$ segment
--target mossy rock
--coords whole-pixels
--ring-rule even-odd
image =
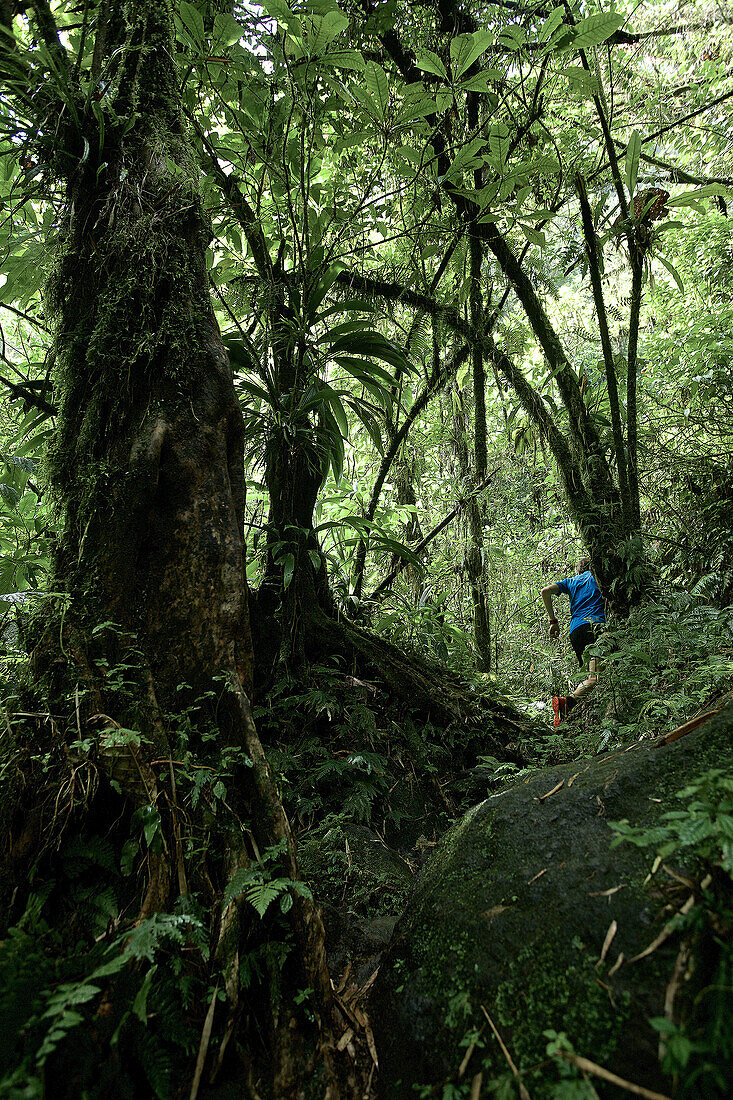
[[[733,769],[733,704],[717,717],[667,747],[641,742],[601,758],[545,769],[474,807],[446,835],[420,877],[381,966],[372,997],[370,1014],[380,1060],[380,1095],[384,1098],[441,1095],[440,1084],[458,1081],[458,1071],[472,1042],[478,1038],[461,1080],[467,1097],[473,1076],[483,1069],[485,1085],[508,1074],[507,1062],[486,1021],[487,1012],[527,1082],[533,1100],[556,1096],[560,1080],[556,1062],[546,1057],[547,1031],[565,1032],[575,1051],[626,1079],[664,1093],[670,1088],[658,1065],[658,1037],[648,1018],[664,1015],[665,994],[680,945],[675,934],[642,960],[629,962],[652,943],[670,914],[646,883],[652,853],[625,843],[612,849],[611,823],[624,818],[645,827],[679,804],[673,795],[693,778],[712,767]],[[604,961],[599,961],[612,922],[618,925]],[[620,1095],[619,1090],[594,1079],[599,1095]]]

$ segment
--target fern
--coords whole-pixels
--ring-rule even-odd
[[[141,1064],[155,1100],[169,1100],[173,1095],[173,1059],[171,1053],[166,1050],[154,1032],[146,1029],[139,1032],[137,1036],[136,1047],[136,1054]]]
[[[198,940],[200,945],[205,941],[205,931],[201,922],[188,914],[157,914],[141,922],[125,934],[125,954],[136,960],[153,961],[156,952],[165,941],[182,946],[192,935]]]
[[[287,878],[266,878],[265,868],[257,867],[241,869],[234,874],[224,893],[224,904],[227,904],[236,898],[244,895],[248,903],[254,907],[260,917],[264,915],[273,901],[279,897],[281,912],[287,912],[293,905],[293,893],[309,898],[313,895],[304,883]]]

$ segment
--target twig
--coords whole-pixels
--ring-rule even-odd
[[[695,896],[693,893],[687,900],[675,916],[664,927],[660,933],[650,945],[640,953],[628,960],[629,964],[636,962],[650,955],[676,931],[675,920],[677,916],[683,916],[688,914],[693,907],[695,900]],[[712,877],[707,874],[700,884],[700,888],[704,890],[711,884]]]
[[[667,1096],[627,1081],[589,1060],[572,1052],[561,1050],[556,1055],[576,1066],[583,1072],[589,1073],[609,1082],[633,1094],[643,1097],[647,1100],[671,1100]]]
[[[517,1083],[521,1100],[530,1100],[530,1095],[512,1058],[497,1029],[483,1004],[481,1009],[492,1031],[498,1042],[511,1071],[515,1078]]]
[[[537,802],[542,802],[553,795],[560,791],[564,785],[565,780],[563,779],[552,789],[545,794],[537,798]]]
[[[195,1071],[190,1093],[189,1100],[196,1100],[198,1093],[206,1057],[210,1041],[218,992],[219,982],[217,981],[204,1024],[200,1041]]]

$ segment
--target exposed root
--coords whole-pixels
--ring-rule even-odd
[[[337,620],[320,610],[312,618],[308,629],[314,651],[342,654],[365,674],[378,678],[388,689],[390,694],[410,708],[422,710],[428,718],[442,725],[458,723],[482,728],[497,755],[503,755],[507,743],[527,734],[529,727],[527,721],[512,708],[497,702],[488,703],[470,692],[464,680],[451,671],[420,656],[409,653],[346,620]]]

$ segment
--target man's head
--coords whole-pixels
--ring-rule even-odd
[[[590,559],[587,557],[583,557],[578,560],[576,570],[577,568],[577,575],[579,575],[589,570],[590,570]]]

